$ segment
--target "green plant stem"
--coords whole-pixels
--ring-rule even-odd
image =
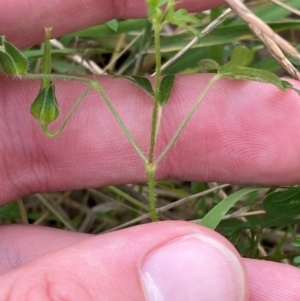
[[[43,46],[44,50],[43,61],[43,73],[48,75],[49,74],[51,73],[51,67],[52,69],[51,60],[51,46],[50,41],[52,28],[45,28],[45,42]],[[50,80],[47,78],[43,78],[41,82],[41,87],[48,87],[50,84]]]
[[[26,210],[23,202],[21,198],[17,200],[18,207],[20,212],[21,220],[23,224],[27,224],[29,223],[28,220]]]
[[[19,78],[30,79],[39,79],[62,80],[66,80],[82,82],[90,84],[90,85],[81,97],[77,101],[63,123],[62,127],[57,131],[53,133],[49,132],[46,126],[42,126],[43,131],[47,136],[51,137],[55,137],[61,133],[70,118],[88,92],[92,88],[96,90],[102,97],[107,105],[126,136],[138,154],[145,163],[148,161],[144,154],[138,146],[126,127],[114,108],[102,87],[98,82],[87,78],[74,76],[55,74],[29,74],[27,73]]]
[[[154,186],[155,188],[155,180],[154,178],[156,167],[155,165],[148,163],[150,164],[146,164],[146,171],[148,183],[149,197],[150,210],[150,215],[152,222],[158,221],[157,213],[156,208],[156,200]]]
[[[40,194],[36,194],[36,196],[45,206],[50,212],[54,214],[57,219],[68,229],[72,231],[76,231],[75,230],[71,224],[67,222],[49,202]]]
[[[120,189],[114,186],[113,186],[106,187],[119,196],[123,199],[126,200],[133,205],[139,209],[141,209],[147,211],[148,211],[148,209],[147,205],[144,204],[140,202],[140,201],[129,195]]]
[[[161,62],[160,39],[160,35],[161,25],[159,21],[154,19],[153,24],[154,33],[155,47],[155,56],[156,66],[155,79],[154,102],[152,112],[151,132],[150,141],[150,147],[148,159],[148,163],[151,164],[153,163],[154,154],[157,130],[158,123],[158,112],[160,92],[161,76]]]
[[[48,125],[42,124],[41,126],[43,131],[45,135],[52,138],[58,136],[63,130],[70,119],[71,117],[74,113],[85,97],[86,97],[90,90],[94,89],[89,85],[84,91],[78,99],[70,111],[67,115],[61,126],[58,130],[54,132],[50,132],[48,129]]]
[[[158,130],[160,124],[161,114],[159,107],[160,90],[161,80],[161,60],[160,39],[161,23],[160,19],[154,19],[153,22],[154,35],[155,47],[155,56],[156,66],[155,77],[154,100],[152,112],[151,132],[150,139],[150,146],[148,158],[148,163],[145,165],[148,183],[149,196],[150,210],[150,215],[153,222],[158,220],[156,209],[155,184],[155,178],[156,164],[153,164],[155,147]]]
[[[155,162],[156,166],[157,165],[161,162],[172,147],[185,127],[188,122],[199,106],[205,97],[208,92],[211,88],[215,82],[221,78],[221,75],[217,74],[216,73],[211,79],[200,96],[187,115],[184,119],[172,138],[166,147],[159,156]]]
[[[137,153],[144,162],[145,163],[147,163],[147,159],[146,157],[133,138],[128,130],[120,117],[109,99],[102,87],[98,82],[94,81],[92,84],[93,88],[101,95],[106,104],[109,108],[111,112],[127,138],[130,142]]]
[[[157,122],[156,131],[156,135],[155,139],[156,139],[160,128],[162,116],[163,107],[161,106],[158,107],[157,118]]]
[[[25,79],[40,79],[59,80],[67,80],[81,82],[92,84],[93,80],[83,77],[74,76],[58,74],[34,74],[26,73],[26,74],[18,76],[18,78]]]

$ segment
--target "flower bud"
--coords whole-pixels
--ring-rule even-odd
[[[12,75],[16,75],[16,76],[25,74],[28,66],[28,64],[27,60],[21,51],[20,51],[14,46],[10,43],[6,41],[4,36],[0,36],[0,66],[4,73]]]
[[[39,92],[37,96],[31,106],[30,110],[33,117],[43,126],[47,126],[52,122],[57,119],[57,118],[59,114],[58,103],[55,94],[55,89],[54,85],[51,81],[50,84],[46,87],[41,87]]]

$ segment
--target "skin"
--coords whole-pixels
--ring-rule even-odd
[[[245,278],[245,300],[259,301],[268,300],[300,300],[299,291],[300,272],[295,268],[281,264],[240,258],[229,242],[213,231],[186,222],[162,222],[130,228],[101,236],[94,236],[40,227],[24,226],[0,226],[0,300],[55,300],[58,295],[68,300],[96,300],[100,293],[107,300],[146,300],[137,269],[149,252],[177,238],[191,234],[204,234],[231,251],[243,267]],[[300,126],[300,107],[299,96],[293,91],[283,92],[272,86],[258,83],[222,79],[212,89],[169,154],[158,169],[157,179],[172,178],[199,181],[209,181],[269,185],[286,185],[300,183],[300,140],[298,130]],[[146,181],[142,163],[124,136],[105,105],[95,93],[91,93],[60,136],[54,139],[45,137],[29,113],[29,107],[38,90],[39,83],[34,81],[18,81],[2,76],[0,80],[0,169],[1,205],[26,194]],[[14,0],[0,2],[0,33],[19,47],[30,46],[43,41],[43,27],[53,26],[53,37],[107,21],[112,18],[126,19],[146,16],[144,0],[111,1],[99,0],[87,0],[82,7],[82,1],[67,0],[63,1]],[[99,76],[101,83],[142,150],[147,150],[149,128],[151,116],[151,101],[144,93],[127,81]],[[172,135],[192,104],[208,82],[210,75],[178,76],[170,100],[165,109],[157,146],[160,151]],[[62,115],[69,109],[84,87],[81,83],[57,82],[57,95],[60,102]],[[192,11],[200,11],[223,3],[215,0],[203,1],[183,0],[180,5]],[[87,259],[93,260],[95,268],[87,265]],[[214,278],[216,287],[222,279]],[[292,82],[299,89],[300,83]],[[113,252],[114,248],[125,253]],[[112,287],[119,287],[116,292]]]

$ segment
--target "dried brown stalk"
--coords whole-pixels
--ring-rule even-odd
[[[300,61],[300,55],[296,48],[277,34],[266,24],[260,19],[256,16],[244,5],[242,1],[238,0],[225,0],[234,12],[246,22],[248,26],[253,32],[265,45],[268,49],[272,55],[285,70],[294,78],[300,80],[300,73],[291,63],[284,55],[283,51],[291,56],[296,59]]]

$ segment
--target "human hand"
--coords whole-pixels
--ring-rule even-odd
[[[247,300],[248,289],[252,300],[299,300],[298,286],[300,278],[300,271],[289,266],[268,262],[242,259],[228,242],[217,233],[190,223],[178,222],[161,222],[136,227],[100,236],[94,236],[32,226],[2,226],[0,252],[0,300],[131,300],[147,300],[144,291],[160,291],[164,297],[148,300]],[[292,91],[282,92],[272,86],[249,82],[235,82],[223,79],[219,81],[211,91],[157,172],[158,178],[177,178],[189,180],[246,183],[257,183],[269,185],[299,183],[300,177],[299,171],[300,163],[298,130],[300,125],[300,109],[298,96]],[[4,203],[23,195],[35,192],[72,189],[145,181],[144,167],[124,136],[105,105],[101,103],[96,95],[90,94],[61,135],[53,140],[45,137],[29,113],[29,107],[38,89],[38,82],[18,81],[2,77],[0,85],[0,125],[1,139],[0,143],[1,189],[0,202]],[[53,26],[53,35],[57,36],[115,18],[145,17],[145,5],[143,0],[119,1],[87,0],[84,4],[73,1],[14,1],[0,3],[0,32],[19,47],[32,45],[42,41],[45,26]],[[142,149],[147,149],[151,104],[140,90],[125,80],[100,77],[102,84]],[[178,76],[161,125],[161,135],[157,147],[162,149],[173,133],[191,105],[209,80],[209,75]],[[73,102],[74,95],[82,90],[81,84],[58,82],[57,87],[58,99],[62,99],[61,106],[63,111],[67,110]],[[181,4],[192,11],[199,11],[222,1],[201,1],[184,0]],[[24,16],[29,16],[25,23]]]

